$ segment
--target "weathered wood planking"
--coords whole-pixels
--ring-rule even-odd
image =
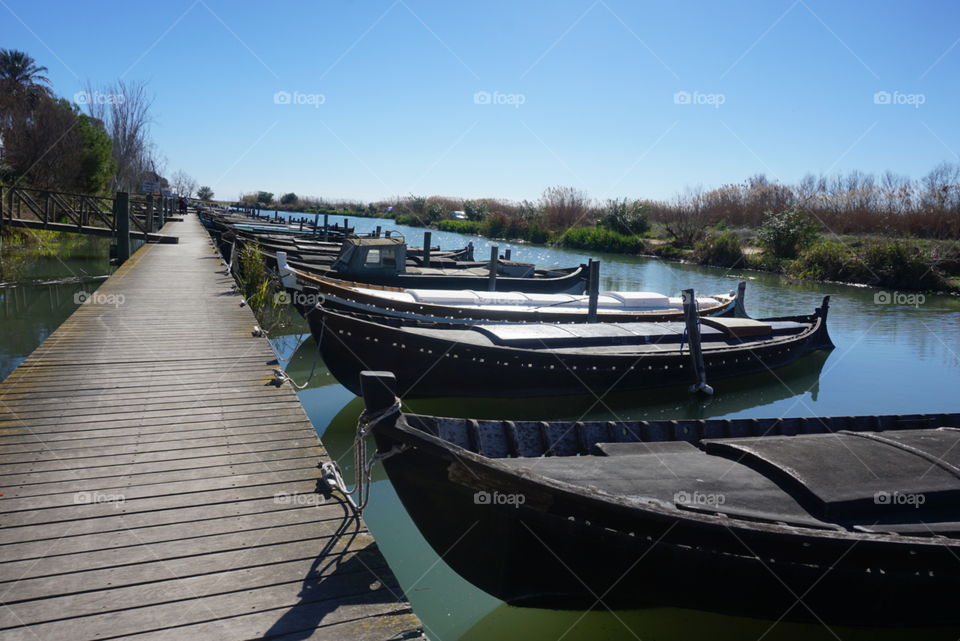
[[[421,637],[421,627],[369,533],[336,498],[318,494],[319,464],[327,456],[293,391],[269,384],[274,355],[266,339],[251,336],[255,318],[231,291],[233,285],[195,215],[175,225],[179,245],[146,245],[99,287],[94,300],[82,306],[0,385],[0,611],[0,639],[281,639],[404,639]]]

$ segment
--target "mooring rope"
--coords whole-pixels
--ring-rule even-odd
[[[355,513],[359,519],[368,503],[374,467],[377,462],[384,460],[407,449],[406,445],[395,447],[384,453],[376,453],[367,459],[367,438],[373,426],[388,417],[401,412],[401,401],[396,396],[391,406],[372,413],[365,410],[359,417],[354,443],[354,468],[356,480],[353,490],[347,488],[339,467],[334,461],[325,462],[321,466],[326,481],[329,486],[343,494]]]

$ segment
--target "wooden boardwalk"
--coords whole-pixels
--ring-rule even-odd
[[[318,494],[319,464],[327,456],[292,389],[269,385],[275,356],[266,339],[250,335],[256,319],[231,291],[232,284],[197,218],[191,214],[182,222],[168,223],[163,231],[180,237],[180,244],[144,246],[0,385],[0,627],[0,639],[42,641],[121,638],[178,640],[309,639],[403,639],[420,637],[420,625],[365,526],[337,498]]]

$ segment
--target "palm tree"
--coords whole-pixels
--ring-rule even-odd
[[[0,49],[0,80],[19,86],[37,85],[41,83],[50,84],[49,78],[43,74],[49,71],[47,67],[37,65],[35,60],[25,52],[11,49]]]

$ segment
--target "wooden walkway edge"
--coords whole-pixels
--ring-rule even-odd
[[[255,317],[231,292],[232,282],[195,215],[166,227],[180,238],[179,244],[144,246],[98,288],[74,314],[0,385],[0,640],[51,641],[85,639],[215,640],[420,639],[421,627],[365,525],[356,521],[342,501],[321,492],[319,463],[328,457],[292,389],[270,385],[275,356],[266,339],[252,337]]]

